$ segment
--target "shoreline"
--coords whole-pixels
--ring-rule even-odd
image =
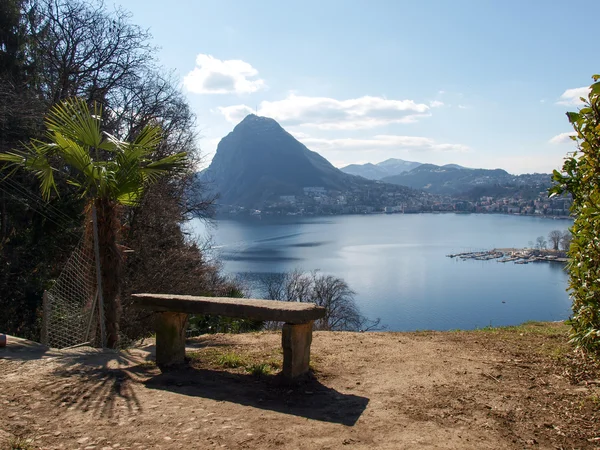
[[[211,220],[234,220],[239,219],[243,220],[248,219],[261,220],[264,218],[274,219],[273,218],[321,218],[343,216],[359,216],[400,215],[444,215],[451,214],[464,216],[471,215],[494,216],[510,216],[534,218],[553,220],[569,221],[573,222],[574,218],[570,216],[555,216],[512,213],[494,213],[472,212],[448,211],[431,211],[409,212],[405,213],[399,212],[387,213],[383,211],[377,211],[379,212],[363,213],[333,214],[303,214],[299,213],[287,214],[248,214],[250,213],[241,214],[217,213]]]

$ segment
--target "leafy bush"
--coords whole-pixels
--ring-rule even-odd
[[[594,75],[588,98],[581,98],[585,105],[577,112],[568,112],[567,116],[575,131],[573,139],[577,144],[577,150],[567,156],[561,172],[554,170],[553,179],[557,184],[550,190],[552,196],[567,192],[574,198],[571,210],[576,219],[571,229],[572,237],[568,254],[570,258],[568,268],[570,276],[569,289],[573,301],[572,308],[573,314],[570,320],[572,341],[578,347],[591,352],[600,353],[600,81],[600,75]]]

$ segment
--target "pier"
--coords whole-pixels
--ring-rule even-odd
[[[527,249],[507,248],[495,249],[484,251],[465,252],[445,255],[448,257],[463,260],[477,260],[484,261],[495,260],[500,263],[506,263],[511,262],[515,264],[525,264],[537,262],[550,262],[565,263],[569,260],[564,252],[549,250]]]

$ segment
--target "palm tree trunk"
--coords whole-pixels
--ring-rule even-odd
[[[99,198],[94,200],[97,213],[99,252],[101,271],[102,287],[104,302],[107,347],[116,349],[119,339],[119,324],[121,312],[121,304],[120,299],[122,271],[122,256],[117,244],[120,233],[120,225],[118,217],[118,204],[110,200]]]

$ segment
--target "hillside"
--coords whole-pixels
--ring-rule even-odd
[[[409,171],[421,165],[421,163],[417,162],[407,161],[400,159],[391,158],[376,164],[369,163],[363,164],[352,164],[341,168],[340,170],[346,173],[363,177],[369,179],[376,180],[380,180],[385,177],[393,176],[405,172]]]
[[[342,172],[317,153],[310,150],[281,127],[275,120],[250,114],[244,119],[226,136],[219,142],[216,154],[209,167],[200,176],[202,181],[208,184],[219,197],[218,203],[223,206],[242,206],[248,208],[262,208],[267,205],[276,203],[281,197],[304,196],[307,188],[315,190],[331,191],[344,194],[349,198],[360,197],[361,192],[379,189],[373,181]],[[389,186],[387,189],[407,197],[415,197],[415,193],[405,187]]]
[[[409,187],[436,194],[471,197],[475,199],[483,195],[497,196],[502,195],[510,196],[518,192],[522,192],[528,195],[536,195],[550,186],[552,177],[548,174],[537,174],[513,175],[502,169],[476,169],[466,168],[453,164],[441,166],[430,164],[424,164],[412,170],[390,177],[384,177],[382,181]]]

